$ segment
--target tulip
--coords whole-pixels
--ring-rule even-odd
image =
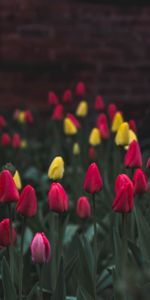
[[[131,120],[133,119],[129,120],[128,124],[129,122],[129,127],[135,134],[137,131],[135,120]]]
[[[48,201],[49,209],[53,211],[58,213],[62,213],[69,210],[69,204],[68,197],[63,187],[60,183],[52,183],[52,184],[49,190],[48,195]]]
[[[56,94],[54,93],[56,92],[50,91],[48,94],[48,104],[51,106],[56,106],[58,103],[58,99]]]
[[[105,113],[101,113],[98,117],[96,123],[97,123],[97,127],[98,127],[102,124],[106,123],[107,125],[107,117]]]
[[[14,173],[13,179],[18,190],[21,190],[22,186],[22,184],[19,172],[16,170],[15,175]]]
[[[56,156],[51,163],[48,170],[48,178],[51,179],[55,180],[60,179],[63,177],[64,171],[64,161],[62,157],[60,156]]]
[[[115,104],[113,103],[112,103],[108,105],[108,113],[109,119],[111,124],[117,111],[117,108]]]
[[[136,169],[136,170],[133,177],[134,193],[137,194],[142,194],[147,192],[148,190],[148,183],[146,175],[143,170],[139,169]]]
[[[89,150],[88,154],[90,159],[93,161],[96,159],[96,152],[94,147],[90,147]]]
[[[25,112],[23,111],[18,111],[17,121],[20,123],[23,123],[21,124],[25,123]]]
[[[19,194],[17,189],[15,183],[11,174],[8,170],[4,170],[1,172],[0,179],[0,203],[7,203],[14,202],[18,201],[19,197]]]
[[[110,134],[106,115],[107,114],[101,113],[97,120],[97,127],[99,128],[100,134],[103,139],[108,139]]]
[[[32,112],[30,110],[26,110],[25,113],[25,119],[26,123],[31,124],[35,121],[34,120]]]
[[[116,112],[116,113],[113,119],[112,124],[112,128],[111,128],[113,132],[117,132],[120,126],[123,122],[123,117],[121,112]]]
[[[80,147],[78,143],[74,143],[73,148],[73,154],[75,155],[79,155],[80,153]]]
[[[149,169],[150,169],[150,157],[149,157],[146,164],[146,168]]]
[[[68,104],[72,102],[72,93],[70,89],[68,89],[64,92],[63,96],[63,100],[62,98],[63,103],[64,103]]]
[[[122,145],[120,146],[127,145],[129,144],[129,126],[127,122],[123,122],[120,126],[116,134],[115,141],[116,145]]]
[[[51,253],[51,247],[49,242],[44,233],[43,233],[37,232],[39,233],[36,233],[31,243],[31,248],[30,246],[32,257],[32,259],[34,263],[39,263],[39,264],[43,263],[47,263],[50,259]]]
[[[74,117],[73,114],[69,113],[67,113],[67,118],[69,118],[75,126],[76,128],[80,128],[80,124],[78,120],[76,120],[78,119]]]
[[[132,168],[141,168],[142,166],[142,157],[140,149],[138,142],[134,140],[130,145],[128,150],[127,151],[125,155],[124,161],[124,165],[127,167]]]
[[[25,217],[32,217],[36,214],[37,210],[37,201],[36,197],[35,190],[31,185],[27,185],[23,190],[20,196],[19,200],[17,204],[16,209],[18,213]]]
[[[91,207],[89,203],[88,198],[84,196],[83,196],[79,198],[77,204],[76,212],[79,217],[84,219],[85,218],[89,218],[91,215]]]
[[[97,95],[95,99],[95,102],[94,107],[96,111],[98,111],[102,110],[106,107],[105,106],[102,96],[98,95]]]
[[[88,105],[86,101],[81,101],[78,106],[76,110],[76,115],[79,117],[85,117],[87,115],[88,111]]]
[[[98,168],[96,164],[97,163],[91,163],[86,173],[84,181],[84,190],[89,193],[92,194],[94,194],[98,192],[102,189],[103,185],[103,182]]]
[[[90,134],[89,139],[89,144],[93,146],[99,145],[101,143],[101,139],[100,132],[98,128],[93,128]]]
[[[52,120],[59,121],[61,121],[63,118],[63,106],[61,104],[57,104],[54,109],[52,116]]]
[[[134,189],[133,184],[129,177],[125,174],[122,174],[118,176],[116,180],[115,187],[116,196],[112,205],[112,209],[116,212],[124,213],[128,213],[132,211],[133,210],[134,202],[133,193],[134,195]]]
[[[27,148],[28,144],[27,140],[23,139],[24,140],[21,140],[20,148],[23,149]]]
[[[0,129],[2,129],[6,127],[7,125],[6,119],[1,115],[0,116]]]
[[[1,138],[1,142],[2,146],[6,147],[10,145],[11,141],[11,139],[8,133],[3,133]]]
[[[77,83],[76,88],[76,95],[78,96],[82,96],[80,97],[84,96],[85,92],[85,84],[84,83],[80,81],[80,82]]]
[[[20,147],[21,143],[20,135],[17,133],[15,133],[12,138],[12,147],[15,149]]]
[[[11,232],[10,224],[10,220],[7,218],[0,222],[0,246],[5,247],[7,247],[11,245],[11,237],[10,230]],[[12,242],[13,244],[16,240],[16,231],[13,227],[12,229]]]
[[[77,129],[73,122],[69,119],[71,118],[65,118],[64,121],[64,133],[67,135],[75,135],[77,133]]]

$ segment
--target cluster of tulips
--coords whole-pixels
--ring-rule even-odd
[[[97,94],[94,104],[84,100],[86,96],[86,88],[83,82],[79,82],[76,86],[74,95],[70,88],[66,90],[60,98],[52,91],[48,93],[48,101],[50,117],[47,121],[48,125],[45,137],[52,133],[50,144],[41,145],[48,154],[52,152],[48,171],[41,171],[41,177],[35,182],[36,172],[30,169],[32,182],[26,182],[28,177],[20,176],[20,167],[27,156],[31,156],[30,163],[34,160],[34,155],[31,155],[32,137],[28,138],[28,132],[30,128],[36,126],[34,115],[30,110],[16,110],[13,116],[13,121],[18,130],[10,138],[9,127],[4,116],[0,116],[1,142],[1,154],[5,153],[0,178],[0,199],[1,209],[0,238],[1,280],[3,288],[0,294],[6,300],[40,299],[65,300],[84,300],[113,299],[118,300],[149,299],[148,286],[150,279],[149,271],[150,258],[148,236],[150,232],[147,213],[149,206],[144,197],[149,194],[148,179],[150,164],[150,159],[147,155],[144,163],[138,138],[136,124],[134,120],[125,121],[123,114],[114,103],[106,105],[102,97]],[[26,157],[21,153],[16,161],[14,149],[20,150],[24,148],[26,152]],[[145,288],[146,283],[146,290],[139,291],[138,284]],[[7,151],[12,145],[12,153],[7,156]],[[24,274],[29,266],[28,277]],[[134,273],[141,274],[136,277],[132,278]],[[40,152],[39,150],[38,163],[39,168]],[[28,289],[26,276],[29,278]],[[6,160],[11,158],[11,164]],[[76,97],[76,104],[72,99]],[[36,143],[40,141],[38,136]],[[27,123],[31,127],[26,127]],[[18,164],[14,166],[14,161]]]

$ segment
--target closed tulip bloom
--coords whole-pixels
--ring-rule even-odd
[[[148,169],[150,169],[150,156],[147,160],[146,167]]]
[[[127,122],[123,122],[120,126],[117,132],[115,137],[115,141],[116,145],[121,146],[130,144],[129,143],[129,126]]]
[[[127,151],[125,155],[124,161],[124,165],[127,167],[132,168],[141,168],[142,166],[142,157],[140,149],[139,144],[138,142],[134,140],[130,145],[128,150]]]
[[[85,92],[85,84],[84,83],[80,81],[80,82],[77,83],[76,88],[76,95],[78,96],[82,96],[80,97],[84,96]]]
[[[94,194],[98,192],[102,189],[103,185],[103,182],[98,168],[96,164],[97,163],[91,163],[86,173],[84,181],[84,190],[89,193],[92,194]]]
[[[132,131],[136,133],[137,131],[136,124],[135,120],[131,120],[133,119],[129,120],[128,124],[129,122],[129,127]]]
[[[99,128],[100,134],[103,140],[104,139],[108,139],[110,134],[109,127],[108,128],[108,123],[106,115],[107,114],[101,113],[97,120],[97,127]]]
[[[14,181],[12,176],[10,172],[11,171],[5,170],[4,169],[1,173],[0,178],[0,203],[5,203],[14,202],[18,201],[19,197],[19,194]]]
[[[107,123],[107,117],[105,113],[101,113],[98,117],[96,123],[98,128],[101,124]]]
[[[69,204],[68,197],[63,187],[60,183],[52,183],[52,185],[50,187],[48,194],[48,202],[49,208],[50,210],[58,213],[62,213],[69,210]]]
[[[63,106],[60,104],[59,104],[55,106],[52,116],[52,120],[59,121],[61,121],[63,118]]]
[[[93,161],[96,159],[96,153],[95,148],[91,146],[89,149],[88,154],[90,159]]]
[[[14,173],[13,179],[18,190],[21,190],[22,186],[22,184],[19,172],[16,170],[15,175]]]
[[[85,117],[87,115],[88,111],[88,105],[86,101],[81,101],[78,105],[76,111],[76,115],[79,117]]]
[[[115,186],[116,196],[112,205],[112,209],[116,212],[123,213],[128,213],[132,211],[133,209],[134,203],[134,199],[133,195],[134,193],[134,189],[133,184],[129,177],[125,174],[121,174],[120,176],[119,174],[119,181],[118,178],[116,180],[119,182],[115,184]],[[123,176],[123,179],[121,179],[121,176]]]
[[[21,143],[20,135],[17,133],[15,133],[12,138],[12,147],[15,149],[20,147]]]
[[[26,123],[31,124],[35,121],[34,120],[32,112],[30,110],[26,110],[25,113],[25,119]]]
[[[142,194],[147,192],[148,190],[148,183],[146,175],[142,169],[137,169],[134,174],[133,179],[134,190],[135,194]]]
[[[113,132],[117,132],[120,126],[123,122],[123,118],[122,113],[118,111],[118,113],[117,111],[113,119],[112,124],[112,128],[111,128]]]
[[[76,128],[80,128],[81,127],[79,121],[78,122],[77,118],[75,118],[73,114],[69,113],[67,113],[67,118],[68,118],[72,121]]]
[[[63,100],[62,98],[63,103],[70,104],[72,101],[72,93],[70,89],[68,89],[64,92],[63,96]]]
[[[74,143],[73,148],[73,154],[75,155],[79,155],[80,153],[80,147],[78,143]]]
[[[44,233],[37,232],[39,233],[36,233],[31,243],[30,250],[31,248],[32,261],[35,263],[39,263],[39,264],[43,263],[47,263],[50,259],[51,253],[51,247],[49,242]]]
[[[101,143],[101,139],[100,132],[98,128],[93,128],[90,134],[89,139],[89,144],[93,146],[99,145]]]
[[[77,132],[77,128],[76,127],[70,118],[65,118],[64,121],[64,133],[67,135],[75,135]]]
[[[5,247],[6,247],[10,246],[11,242],[10,229],[10,220],[7,218],[0,222],[0,246]],[[13,227],[12,232],[12,242],[13,244],[16,240],[16,231]]]
[[[64,171],[64,161],[62,157],[60,156],[56,156],[51,163],[48,170],[48,178],[51,179],[55,180],[60,179],[63,177]]]
[[[108,105],[108,113],[109,119],[111,124],[117,111],[117,108],[115,104],[113,103],[112,103]]]
[[[48,104],[51,106],[56,106],[58,103],[58,99],[56,94],[54,93],[56,92],[50,91],[48,94]]]
[[[25,119],[25,112],[23,111],[18,111],[17,121],[22,124],[26,122]]]
[[[102,96],[98,95],[97,95],[95,99],[94,107],[96,111],[99,111],[104,109],[105,107],[105,106]]]
[[[23,139],[21,141],[20,148],[23,149],[27,148],[28,147],[28,143],[27,140]]]
[[[85,218],[89,218],[91,215],[91,207],[89,203],[88,198],[84,196],[83,196],[79,198],[77,203],[76,212],[79,217],[85,219]]]
[[[8,147],[10,144],[11,143],[11,139],[8,133],[3,133],[1,139],[1,143],[3,147]]]
[[[5,120],[4,116],[0,115],[0,129],[2,129],[6,127],[7,125],[6,118]]]
[[[35,190],[31,185],[26,185],[21,194],[18,202],[16,208],[17,212],[22,215],[26,217],[32,217],[36,214],[37,210],[37,202]]]

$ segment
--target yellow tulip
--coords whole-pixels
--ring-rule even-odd
[[[136,140],[137,142],[138,139],[134,131],[130,129],[129,130],[129,145],[128,144],[125,148],[125,150],[128,150],[130,143],[131,145],[132,141]]]
[[[77,133],[77,129],[73,122],[68,118],[65,118],[64,121],[64,131],[66,135],[73,135]]]
[[[64,161],[62,157],[60,156],[56,156],[51,163],[48,170],[48,175],[49,179],[58,180],[56,179],[61,179],[63,177],[64,171]]]
[[[113,132],[117,132],[120,126],[123,122],[123,117],[121,113],[122,112],[116,112],[116,113],[113,120],[112,124],[112,128],[111,128]]]
[[[18,173],[17,169],[13,177],[15,184],[18,190],[20,190],[22,188],[22,184],[19,172]]]
[[[26,140],[21,140],[21,148],[23,149],[27,148],[28,144]]]
[[[116,145],[128,145],[129,143],[129,124],[127,122],[123,122],[120,126],[116,134],[115,141]]]
[[[93,128],[90,134],[89,139],[89,144],[93,146],[99,145],[101,143],[101,139],[100,132],[98,128]]]
[[[18,114],[17,119],[19,123],[25,123],[25,112],[24,111],[20,111]]]
[[[78,105],[76,111],[76,115],[79,117],[85,117],[87,115],[88,111],[88,105],[86,101],[81,101]]]
[[[76,155],[80,154],[80,147],[78,143],[74,143],[73,148],[73,154]]]

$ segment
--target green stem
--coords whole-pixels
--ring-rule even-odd
[[[13,283],[14,281],[14,263],[13,248],[13,234],[12,219],[12,211],[11,206],[12,205],[8,204],[8,212],[10,224],[10,243],[9,250],[10,266],[10,272],[12,280]]]
[[[97,234],[96,219],[96,206],[95,199],[95,195],[94,193],[92,198],[93,210],[93,217],[94,233],[94,284],[95,300],[96,298],[96,281],[97,265]]]
[[[39,300],[43,300],[43,296],[42,285],[42,265],[38,264],[37,267],[38,274],[39,278]]]
[[[20,257],[19,272],[19,300],[22,300],[22,290],[23,274],[23,252],[24,238],[25,228],[26,226],[25,217],[23,217],[22,222],[21,240],[20,253]]]
[[[62,214],[60,214],[62,213],[58,214],[58,254],[57,269],[59,273],[59,271],[60,263],[62,254],[63,246],[63,230],[62,225],[63,227],[62,220]]]
[[[123,234],[123,266],[122,271],[124,276],[126,271],[127,257],[127,249],[128,251],[127,246],[127,215],[126,213],[122,213],[122,218]]]

